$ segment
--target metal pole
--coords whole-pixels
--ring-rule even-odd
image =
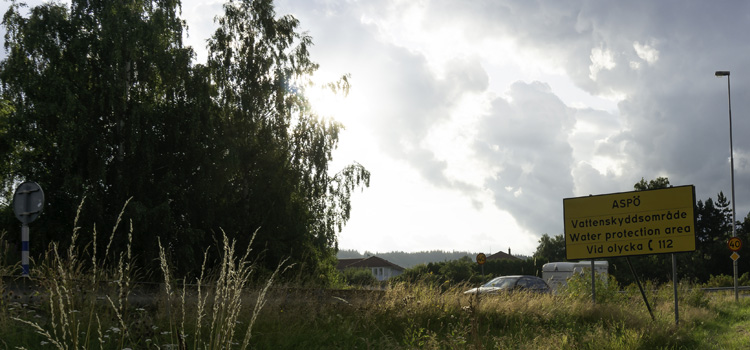
[[[677,269],[676,256],[673,252],[672,255],[672,259],[673,279],[674,299],[675,321],[675,325],[679,325],[679,318],[678,299],[677,276]]]
[[[22,224],[22,250],[21,254],[22,262],[22,277],[29,277],[30,266],[29,261],[29,226],[26,224]]]
[[[592,298],[593,304],[596,304],[596,300],[595,281],[595,262],[592,258],[591,265],[591,272],[592,280],[591,278],[592,288]]]
[[[731,186],[732,219],[731,225],[732,229],[732,237],[737,237],[736,230],[736,210],[735,197],[734,174],[733,145],[732,120],[731,109],[731,96],[730,71],[715,71],[715,77],[727,76],[728,98],[729,124],[730,148]],[[735,301],[738,302],[738,265],[737,260],[733,260],[733,267],[734,287]]]
[[[655,317],[649,303],[648,302],[647,297],[640,281],[630,261],[629,256],[626,256],[625,258],[632,273],[637,283],[637,285],[640,291],[645,304],[652,319],[653,320],[655,320]]]
[[[731,108],[730,75],[727,75],[728,93],[729,126],[730,128],[730,158],[731,174],[732,218],[732,237],[737,237],[736,228],[736,211],[735,192],[734,169],[733,144],[732,119]],[[734,287],[735,301],[738,301],[738,264],[737,260],[733,260]]]

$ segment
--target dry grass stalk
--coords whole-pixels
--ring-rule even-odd
[[[98,274],[97,267],[98,269],[96,257],[97,256],[96,251],[97,253],[97,234],[96,225],[94,222],[93,229],[93,233],[92,231],[93,236],[92,241],[93,248],[91,256],[92,258],[92,266],[93,272],[91,275],[91,281],[94,286],[97,284],[97,272]]]
[[[162,245],[159,237],[157,237],[157,242],[159,250],[159,255],[160,267],[164,276],[165,286],[166,302],[167,316],[169,323],[169,330],[170,334],[174,334],[175,332],[174,326],[172,322],[171,307],[172,300],[171,279],[171,275],[168,264],[167,260],[166,253]],[[172,339],[171,343],[174,343],[174,339]]]
[[[246,331],[241,348],[243,350],[247,348],[252,334],[252,329],[257,319],[260,312],[266,303],[266,295],[269,289],[272,285],[276,276],[279,275],[281,268],[285,265],[288,260],[288,257],[279,263],[279,264],[271,276],[270,276],[265,285],[257,297],[255,306],[253,310],[252,316],[247,328]],[[292,266],[292,265],[284,267],[284,271]]]
[[[223,238],[222,256],[214,282],[207,283],[205,270],[208,257],[208,250],[205,251],[200,276],[197,280],[197,302],[195,310],[195,319],[193,348],[217,349],[222,348],[231,348],[235,345],[234,338],[243,308],[243,298],[247,295],[245,289],[255,268],[254,264],[248,258],[251,251],[250,247],[255,236],[254,234],[243,256],[237,256],[236,241],[229,239],[222,230]],[[177,344],[184,347],[184,335],[186,328],[185,324],[188,307],[186,299],[187,282],[183,281],[180,299],[181,303],[181,317],[179,330],[175,330],[173,318],[170,307],[174,294],[168,261],[163,247],[159,240],[160,264],[165,280],[165,292],[167,296],[167,315],[172,333],[178,333]],[[278,275],[285,271],[284,266],[287,260],[283,260],[269,278],[261,290],[256,300],[252,315],[243,338],[242,349],[247,348],[252,335],[252,328],[260,313],[265,303],[266,294]],[[209,300],[211,300],[210,313],[206,312]],[[208,316],[207,325],[203,320]],[[204,331],[205,326],[209,328]],[[201,339],[205,336],[206,340]]]
[[[94,271],[88,304],[78,296],[81,287],[76,285],[76,281],[88,280],[82,277],[84,268],[83,262],[78,259],[78,240],[80,228],[78,225],[81,209],[85,201],[85,197],[78,207],[76,216],[74,220],[70,246],[65,257],[60,255],[57,243],[52,243],[46,255],[45,261],[38,270],[42,272],[38,274],[48,294],[50,330],[45,329],[36,322],[15,318],[13,319],[32,326],[34,330],[60,349],[70,349],[89,348],[90,334],[94,316],[96,317],[100,335],[99,339],[101,348],[104,341],[101,335],[101,325],[98,314],[94,315],[95,298],[97,291],[96,229],[94,232],[94,251],[92,255],[92,267]],[[130,249],[132,241],[132,224],[131,233],[128,240],[127,249],[127,262],[123,262],[123,257],[121,253],[117,271],[119,301],[119,307],[107,296],[122,329],[120,342],[124,344],[124,339],[127,335],[127,329],[123,317],[130,284]],[[86,331],[81,332],[81,322],[78,318],[79,310],[84,306],[90,310]],[[112,243],[113,235],[108,245]],[[81,334],[86,335],[81,340]],[[121,211],[118,223],[122,215]]]
[[[194,350],[198,348],[198,342],[200,338],[201,334],[201,326],[203,318],[206,315],[204,310],[208,295],[204,297],[202,294],[202,290],[203,282],[208,255],[208,248],[204,252],[204,257],[202,265],[201,270],[200,276],[197,281],[197,298],[196,325],[195,338],[193,346]]]
[[[96,316],[97,324],[98,338],[100,346],[100,350],[103,350],[104,340],[104,338],[101,327],[101,323],[98,314]]]
[[[45,338],[59,349],[68,349],[70,343],[73,349],[77,349],[80,343],[79,338],[80,322],[77,321],[75,304],[73,299],[72,278],[75,273],[80,271],[80,266],[75,261],[75,255],[69,255],[72,260],[65,261],[59,256],[57,244],[52,244],[51,252],[54,266],[42,268],[42,281],[46,282],[50,312],[51,333],[43,328],[38,323],[25,320],[16,317],[12,319],[32,326],[34,330]]]
[[[131,220],[125,252],[120,252],[114,269],[107,268],[108,255],[125,208],[121,211],[106,247],[103,259],[97,256],[97,232],[95,224],[89,273],[93,270],[93,276],[84,276],[84,262],[79,259],[80,254],[91,247],[78,248],[80,229],[78,222],[84,201],[82,200],[75,218],[70,247],[61,256],[57,243],[52,243],[39,270],[38,275],[44,283],[48,301],[49,313],[46,325],[18,318],[12,319],[31,326],[33,330],[58,349],[93,348],[98,336],[99,348],[103,349],[109,337],[102,332],[102,319],[113,319],[119,328],[112,327],[119,336],[119,348],[123,348],[130,339],[127,315],[132,273],[132,243],[133,225]],[[197,285],[197,304],[188,306],[190,300],[187,282],[183,279],[179,302],[181,306],[180,314],[174,314],[175,290],[166,251],[157,237],[160,267],[164,276],[164,288],[171,343],[182,348],[188,348],[185,342],[187,325],[195,320],[191,335],[195,337],[192,348],[199,349],[233,348],[240,345],[234,341],[243,310],[244,299],[249,295],[246,289],[256,266],[249,258],[255,233],[243,255],[238,253],[235,240],[230,240],[222,230],[223,242],[218,270],[211,278],[205,269],[208,263],[208,249],[204,253],[204,259]],[[266,303],[266,296],[277,277],[288,269],[286,258],[279,265],[258,292],[243,338],[241,348],[246,349],[249,345],[253,327]],[[100,290],[99,283],[110,274],[115,278],[115,290]],[[108,305],[104,308],[113,314],[102,318],[102,309],[96,305],[97,296],[103,292]],[[89,313],[83,327],[78,315],[80,309],[88,309]],[[80,281],[90,282],[91,293],[81,293]],[[175,322],[176,317],[180,317],[179,322]]]
[[[235,261],[235,247],[236,241],[231,241],[222,230],[224,247],[222,261],[218,279],[216,283],[210,333],[210,348],[229,348],[233,339],[237,320],[241,310],[243,290],[249,279],[254,269],[252,264],[247,259],[251,250],[250,246],[254,239],[254,235],[244,255]]]
[[[130,201],[134,198],[130,197],[125,203],[122,209],[117,218],[114,226],[108,243],[105,250],[104,259],[106,259],[112,243],[114,238],[115,233],[120,223],[125,210]]]

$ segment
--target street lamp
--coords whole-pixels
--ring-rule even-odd
[[[730,76],[730,71],[716,71],[714,76],[719,77],[727,76],[729,119],[730,152],[731,180],[731,191],[732,213],[732,237],[737,237],[736,231],[735,200],[734,177],[733,145],[732,128],[731,103]],[[735,301],[738,301],[738,265],[737,260],[733,260],[734,285]]]

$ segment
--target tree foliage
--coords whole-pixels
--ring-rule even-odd
[[[369,268],[348,268],[342,271],[342,275],[347,285],[352,286],[371,286],[375,285],[379,282],[375,277],[372,272]]]
[[[659,177],[655,179],[647,182],[642,178],[638,183],[634,184],[634,188],[636,191],[640,191],[658,189],[668,188],[670,184],[668,178],[664,177]]]
[[[545,262],[553,262],[566,261],[566,254],[565,237],[561,234],[551,237],[546,233],[539,239],[539,244],[533,256],[534,258],[547,261]]]
[[[27,18],[20,14],[21,5],[13,2],[4,17],[7,58],[0,63],[3,102],[0,124],[0,146],[7,150],[0,162],[0,178],[6,198],[18,181],[34,180],[44,188],[47,199],[43,218],[34,223],[38,248],[53,240],[64,240],[82,197],[87,197],[83,224],[112,223],[128,198],[132,198],[125,215],[132,218],[137,252],[146,260],[156,256],[154,236],[158,235],[175,258],[181,271],[193,271],[221,229],[245,245],[254,231],[264,251],[262,262],[271,267],[287,255],[303,269],[316,276],[333,271],[336,234],[350,217],[350,194],[356,187],[369,185],[369,171],[355,163],[334,174],[328,167],[342,127],[338,122],[316,115],[305,96],[305,90],[313,87],[308,77],[319,67],[309,58],[310,37],[298,32],[299,23],[293,16],[276,16],[271,0],[228,0],[213,36],[208,41],[208,58],[206,64],[195,64],[193,50],[181,44],[186,22],[179,18],[179,0],[139,0],[117,1],[73,0],[69,6],[50,2],[33,8]]]
[[[403,271],[403,273],[391,279],[392,281],[413,283],[422,282],[445,287],[462,283],[478,284],[487,282],[493,277],[509,275],[533,275],[541,277],[541,267],[545,261],[532,258],[515,260],[505,259],[488,261],[482,266],[473,261],[470,257],[465,256],[458,259],[416,265]]]

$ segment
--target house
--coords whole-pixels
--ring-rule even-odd
[[[486,259],[487,261],[498,260],[522,260],[509,254],[511,253],[510,247],[507,253],[500,251],[491,255],[487,256]]]
[[[366,268],[371,270],[375,278],[379,281],[383,281],[401,274],[404,270],[404,268],[376,256],[371,256],[366,258],[342,259],[338,259],[337,270],[342,271],[348,268]]]

